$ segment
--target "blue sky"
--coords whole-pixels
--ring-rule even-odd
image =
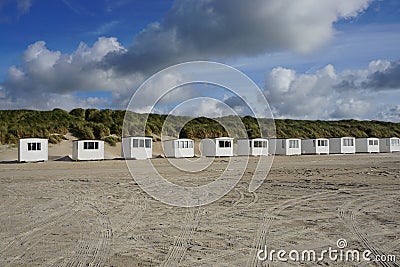
[[[5,1],[0,6],[0,30],[1,38],[0,49],[2,58],[0,78],[4,79],[9,66],[20,63],[21,55],[28,45],[40,40],[45,40],[49,47],[67,53],[73,52],[81,41],[92,45],[100,36],[116,36],[122,44],[129,45],[135,35],[149,24],[160,19],[170,8],[172,1],[153,1],[96,1],[95,5],[90,1],[58,0],[54,1],[32,0],[30,9],[24,14],[20,14],[17,7],[16,1]]]
[[[87,107],[123,109],[134,92],[143,81],[159,70],[177,63],[194,60],[212,60],[236,67],[256,82],[266,96],[275,117],[306,119],[338,119],[349,118],[400,121],[400,71],[400,0],[336,0],[318,1],[305,0],[293,1],[288,0],[224,1],[183,1],[150,1],[110,0],[88,1],[66,0],[53,1],[33,0],[0,0],[0,109],[25,108],[40,109]],[[232,101],[233,96],[221,90],[197,87],[192,93],[185,94],[185,99],[200,96],[214,97],[229,103],[236,103],[234,107],[239,113],[245,110],[238,101]],[[204,115],[216,116],[225,114],[216,105],[203,103]],[[174,98],[166,107],[178,103],[182,99]],[[174,83],[179,79],[178,75],[168,82]],[[153,88],[149,94],[157,94],[157,88]]]

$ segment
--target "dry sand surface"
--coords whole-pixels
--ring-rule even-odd
[[[252,158],[243,178],[229,194],[209,205],[192,208],[179,208],[163,204],[146,194],[132,179],[123,160],[109,160],[97,162],[54,162],[20,164],[0,163],[0,266],[214,266],[398,266],[392,263],[349,263],[324,260],[310,263],[257,261],[257,250],[267,244],[269,249],[312,250],[321,251],[329,247],[336,248],[336,241],[341,238],[347,240],[348,248],[363,250],[368,249],[374,254],[395,255],[400,262],[400,153],[389,154],[276,157],[272,169],[265,182],[253,194],[247,190],[257,158]],[[167,159],[152,159],[153,165],[172,182],[185,185],[203,184],[219,176],[227,164],[228,158],[221,158],[205,171],[195,174],[182,172],[171,167]],[[139,163],[137,173],[146,173]],[[241,158],[231,158],[235,161]]]

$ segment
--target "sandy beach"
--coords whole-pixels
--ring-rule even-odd
[[[280,262],[260,261],[257,257],[257,250],[267,245],[271,249],[299,250],[312,249],[318,251],[335,246],[338,239],[346,239],[348,248],[361,250],[369,249],[376,254],[400,256],[400,153],[382,154],[276,157],[270,173],[261,187],[251,194],[247,189],[257,158],[251,158],[244,176],[231,192],[214,203],[202,207],[186,208],[173,207],[157,201],[144,192],[131,177],[124,160],[108,160],[96,162],[84,162],[52,161],[41,163],[10,163],[4,162],[0,164],[0,266],[228,266],[298,266],[299,262]],[[225,157],[215,161],[211,167],[202,173],[188,174],[171,167],[167,159],[152,159],[152,164],[172,182],[185,185],[196,185],[205,183],[217,177],[227,164]],[[301,263],[305,266],[397,266],[366,262],[354,263],[337,262],[325,259],[311,263]]]

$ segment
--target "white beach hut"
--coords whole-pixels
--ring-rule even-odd
[[[329,139],[321,138],[317,138],[315,139],[303,139],[301,142],[301,146],[302,154],[318,154],[316,155],[325,154],[329,154]]]
[[[129,159],[143,159],[152,158],[152,138],[150,137],[126,137],[122,138],[122,158]]]
[[[400,152],[400,139],[396,137],[391,137],[393,138],[381,138],[379,143],[380,145],[380,152]]]
[[[237,155],[240,156],[248,156],[246,155],[255,156],[268,155],[268,140],[263,138],[256,138],[254,139],[241,139],[237,140]]]
[[[18,154],[18,161],[23,162],[28,162],[47,161],[48,159],[48,139],[34,138],[26,138],[22,139],[19,139]]]
[[[356,141],[356,152],[359,153],[378,153],[380,152],[379,145],[379,139],[377,138],[357,138]]]
[[[233,156],[233,138],[227,137],[218,137],[220,138],[208,139],[203,139],[202,142],[202,155],[208,157],[219,157],[226,156],[228,157]]]
[[[104,141],[96,140],[75,140],[73,141],[72,152],[72,159],[75,160],[103,160],[104,158]]]
[[[330,154],[353,154],[356,152],[355,143],[355,138],[353,137],[343,137],[339,138],[330,138],[329,141],[329,150]]]
[[[289,138],[291,139],[270,139],[269,142],[269,152],[270,154],[281,155],[301,155],[301,139],[293,138]]]
[[[191,139],[177,139],[173,140],[163,141],[163,146],[164,152],[166,157],[176,158],[189,157],[194,157],[194,141]]]

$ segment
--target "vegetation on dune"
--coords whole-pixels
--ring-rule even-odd
[[[214,119],[204,117],[192,118],[181,116],[170,116],[155,114],[142,114],[108,109],[102,110],[77,108],[69,112],[59,109],[48,111],[20,110],[0,110],[0,144],[10,144],[17,143],[18,139],[30,137],[48,138],[50,143],[57,143],[64,139],[65,133],[71,133],[79,139],[101,139],[113,145],[121,141],[121,135],[128,136],[141,135],[152,136],[154,140],[160,140],[160,136],[167,136],[196,139],[218,137],[229,135],[238,138],[248,137],[252,138],[261,137],[259,123],[262,125],[263,136],[273,136],[273,130],[271,120],[265,119],[258,119],[248,116],[241,118],[231,116]],[[344,120],[336,121],[319,121],[279,119],[275,120],[276,128],[276,138],[309,138],[350,136],[357,137],[400,137],[400,123],[373,121]],[[123,130],[124,115],[128,118]]]
[[[304,138],[341,137],[346,136],[350,136],[358,138],[369,137],[375,137],[379,138],[390,137],[400,137],[400,123],[385,122],[377,121],[363,121],[351,120],[329,121],[317,121],[295,120],[275,120],[276,126],[277,136],[281,138],[289,138],[293,137]]]
[[[179,134],[179,138],[200,138],[200,139],[212,137],[217,137],[228,136],[228,133],[224,127],[216,121],[208,118],[203,117],[199,117],[192,120],[185,124]]]

